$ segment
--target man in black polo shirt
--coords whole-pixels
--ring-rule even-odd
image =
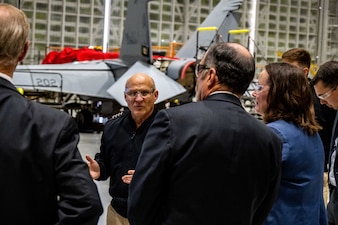
[[[129,224],[127,217],[127,204],[129,183],[131,181],[135,166],[137,162],[145,136],[150,126],[157,111],[154,104],[158,96],[158,91],[152,78],[144,73],[138,73],[127,79],[125,90],[125,99],[128,105],[129,110],[118,117],[107,122],[104,127],[101,143],[100,152],[95,155],[95,161],[87,154],[88,165],[93,179],[101,180],[105,180],[110,176],[110,182],[109,193],[112,197],[111,203],[108,208],[107,217],[107,225],[124,225]]]

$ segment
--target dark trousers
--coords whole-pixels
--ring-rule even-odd
[[[327,206],[328,224],[331,225],[338,225],[338,210],[337,187],[330,186],[330,199]]]

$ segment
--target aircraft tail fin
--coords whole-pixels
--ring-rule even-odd
[[[133,64],[137,61],[141,61],[149,63],[153,62],[152,61],[152,54],[150,34],[149,16],[148,9],[148,2],[151,0],[128,0],[128,6],[127,13],[125,21],[123,34],[123,38],[120,50],[120,59],[124,62],[129,66]]]
[[[214,32],[206,32],[201,35],[199,33],[198,42],[197,44],[197,31],[194,32],[189,39],[176,54],[176,57],[181,58],[194,58],[197,56],[198,46],[208,46],[218,39],[222,39],[224,41],[228,41],[228,34],[229,30],[238,29],[238,22],[241,16],[240,12],[236,12],[242,4],[244,0],[221,0],[203,22],[199,27],[217,27],[217,34]],[[196,49],[196,51],[192,51],[192,49]]]

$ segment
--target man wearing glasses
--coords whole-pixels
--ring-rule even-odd
[[[330,61],[321,65],[315,77],[311,81],[314,87],[316,94],[320,100],[320,103],[328,106],[336,110],[338,109],[338,92],[337,88],[338,84],[338,61]],[[329,225],[338,225],[338,202],[337,189],[338,167],[336,157],[336,151],[338,140],[338,128],[337,123],[338,119],[338,115],[337,113],[333,126],[329,158],[329,162],[328,177],[329,181],[330,197],[329,202],[327,206],[327,210],[328,218]]]
[[[281,151],[281,144],[279,138],[266,126],[247,112],[242,106],[240,98],[247,89],[254,76],[255,66],[254,59],[246,48],[241,45],[233,43],[218,43],[211,46],[196,67],[196,74],[197,78],[196,91],[198,102],[190,103],[159,111],[146,136],[130,187],[128,203],[128,218],[131,225],[147,225],[170,224],[198,225],[215,224],[257,225],[263,223],[272,207],[279,187]]]
[[[124,96],[128,106],[129,110],[118,118],[108,121],[104,128],[101,143],[100,152],[95,155],[95,161],[87,154],[88,165],[93,179],[101,180],[105,180],[110,176],[110,182],[109,193],[112,197],[111,203],[108,207],[107,214],[107,225],[125,225],[129,224],[127,217],[127,201],[129,184],[132,178],[137,160],[147,131],[157,111],[154,104],[158,96],[158,91],[152,78],[144,73],[137,73],[128,79],[126,83]]]

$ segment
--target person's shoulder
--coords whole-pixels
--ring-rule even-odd
[[[60,117],[65,117],[63,118],[71,117],[70,115],[65,112],[47,105],[45,105],[41,103],[33,101],[28,101],[27,109],[38,116],[43,116],[43,115],[47,116]]]
[[[191,102],[176,106],[168,108],[169,109],[165,109],[165,110],[172,111],[183,112],[190,109],[194,109],[198,108],[203,107],[203,101],[199,101],[195,102]]]
[[[289,140],[296,136],[299,136],[299,134],[303,134],[303,132],[301,128],[290,122],[289,122],[282,120],[278,120],[267,124],[267,126],[279,136],[279,138],[285,142],[288,140]]]
[[[290,122],[288,122],[284,120],[278,120],[268,123],[267,124],[268,127],[272,128],[281,132],[286,133],[297,130],[299,130],[301,129],[294,124]]]
[[[191,117],[192,117],[196,114],[198,114],[202,112],[203,111],[201,102],[191,102],[189,103],[188,103],[172,107],[171,107],[167,109],[158,110],[160,111],[156,114],[161,114],[165,113],[166,114],[170,117],[179,117],[181,118],[186,116]]]
[[[28,121],[26,122],[35,126],[35,131],[46,134],[46,136],[56,134],[62,130],[73,131],[77,131],[77,125],[75,121],[72,116],[65,112],[47,105],[44,105],[41,103],[29,100],[26,100],[25,104],[26,104],[22,110],[23,111],[20,115],[22,121]]]
[[[111,126],[115,125],[113,124],[117,124],[119,123],[127,117],[130,113],[130,111],[128,110],[123,110],[111,116],[108,120],[105,125],[106,127]]]

